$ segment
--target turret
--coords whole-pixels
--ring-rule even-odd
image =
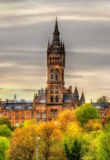
[[[83,91],[82,92],[81,96],[80,101],[82,104],[85,103],[85,97]]]
[[[78,90],[76,85],[75,87],[74,94],[74,98],[77,100],[79,100],[79,95]]]

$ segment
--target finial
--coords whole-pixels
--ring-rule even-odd
[[[59,32],[58,29],[57,17],[56,16],[55,28],[54,32]]]

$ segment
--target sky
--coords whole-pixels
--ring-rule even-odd
[[[65,78],[65,87],[69,88],[70,84],[73,88],[73,92],[76,84],[79,91],[79,95],[81,95],[82,90],[84,91],[86,100],[89,103],[91,99],[95,101],[100,97],[104,95],[110,99],[110,1],[108,0],[55,0],[0,0],[0,99],[13,99],[15,93],[17,95],[17,99],[27,99],[32,100],[35,92],[42,88],[46,87],[47,76],[46,53],[48,38],[51,43],[52,39],[52,35],[54,28],[56,16],[57,16],[59,29],[60,33],[60,38],[64,41],[65,45],[66,55]]]

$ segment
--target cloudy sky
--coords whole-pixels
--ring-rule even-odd
[[[45,88],[46,86],[46,51],[48,39],[51,41],[55,23],[56,16],[57,16],[61,39],[65,42],[66,54],[65,81],[65,87],[72,85],[74,89],[76,83],[79,90],[80,95],[82,91],[82,88],[85,93],[86,101],[90,101],[90,99],[97,100],[97,98],[103,95],[107,96],[110,100],[110,1],[108,0],[57,0],[0,0],[0,98],[4,99],[6,98],[13,99],[13,95],[17,94],[18,99],[33,99],[34,92],[35,92],[42,87]]]

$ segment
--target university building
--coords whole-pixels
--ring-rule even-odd
[[[26,101],[19,102],[15,101],[11,102],[7,101],[3,103],[0,103],[0,116],[4,116],[9,118],[12,124],[12,125],[16,125],[16,126],[23,122],[27,119],[36,118],[38,122],[44,121],[46,122],[52,120],[52,119],[57,117],[59,113],[63,112],[66,109],[74,109],[78,106],[79,106],[83,103],[85,103],[85,97],[83,91],[80,97],[78,91],[77,87],[76,85],[74,91],[72,91],[72,87],[70,84],[69,88],[65,88],[64,74],[65,68],[66,53],[65,48],[65,44],[60,39],[60,31],[59,33],[57,18],[55,22],[55,27],[54,29],[52,43],[48,42],[47,51],[47,86],[45,90],[39,94],[35,94],[33,102],[24,102]]]

